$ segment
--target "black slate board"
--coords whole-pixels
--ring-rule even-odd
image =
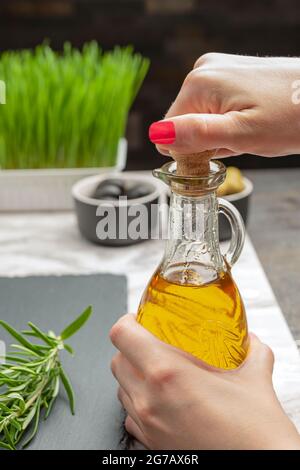
[[[121,433],[121,409],[116,396],[117,385],[110,372],[110,361],[114,351],[108,338],[109,329],[119,317],[126,312],[127,287],[126,277],[107,274],[96,275],[28,277],[24,278],[0,278],[0,318],[5,320],[18,329],[25,329],[27,321],[32,321],[42,329],[51,329],[58,333],[89,305],[93,305],[93,314],[89,321],[69,342],[75,349],[75,358],[63,351],[62,361],[71,380],[76,394],[76,414],[72,417],[63,389],[61,391],[51,414],[46,423],[42,421],[37,436],[29,448],[34,449],[118,449]],[[12,339],[0,329],[0,339],[10,345]]]

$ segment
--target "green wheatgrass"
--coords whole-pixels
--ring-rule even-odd
[[[131,47],[122,48],[117,47],[112,51],[103,53],[96,42],[85,44],[81,52],[66,42],[62,54],[55,52],[46,44],[40,45],[34,50],[12,51],[4,52],[0,57],[0,79],[6,83],[6,104],[0,106],[0,169],[66,168],[110,166],[115,164],[119,139],[124,136],[128,113],[147,72],[149,65],[149,61],[133,51]]]

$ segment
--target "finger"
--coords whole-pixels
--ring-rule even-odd
[[[240,155],[240,153],[239,152],[235,152],[229,149],[222,148],[217,150],[215,154],[212,158],[215,159],[231,157]]]
[[[225,114],[188,114],[177,116],[167,120],[157,122],[152,124],[149,129],[149,137],[151,141],[159,146],[158,149],[164,152],[171,151],[183,154],[189,154],[201,152],[206,150],[224,148],[234,150],[234,142],[242,128],[236,122],[236,112],[229,112]]]
[[[117,395],[120,402],[126,411],[132,418],[137,423],[141,424],[137,414],[135,411],[134,407],[133,402],[130,397],[122,387],[120,387],[119,386]]]
[[[208,86],[207,88],[202,81],[201,87],[199,81],[197,84],[197,90],[193,90],[189,87],[185,86],[187,80],[185,80],[176,98],[169,108],[167,112],[164,117],[164,119],[172,118],[176,116],[194,113],[208,112],[207,101],[205,94],[208,90]]]
[[[164,149],[164,147],[160,145],[156,145],[156,148],[159,153],[165,156],[166,156],[170,157],[170,153],[168,149]]]
[[[125,427],[128,433],[132,435],[136,439],[146,447],[147,447],[147,442],[146,438],[144,434],[140,428],[137,424],[131,417],[132,416],[128,416],[125,421]]]
[[[150,370],[165,357],[171,354],[171,350],[163,343],[137,322],[135,316],[131,314],[129,314],[122,317],[112,328],[110,334],[111,341],[128,360],[133,366],[143,373],[146,373]]]
[[[111,331],[110,336],[113,343],[121,352],[129,362],[135,371],[136,380],[131,379],[129,384],[123,374],[121,379],[131,397],[138,390],[135,387],[139,385],[137,380],[143,379],[156,373],[172,372],[176,371],[188,375],[193,372],[196,366],[198,370],[197,374],[202,374],[202,380],[212,381],[212,376],[209,372],[215,369],[184,351],[163,342],[158,339],[142,326],[136,322],[136,315],[129,314],[122,317],[114,326]],[[120,359],[114,359],[115,362]]]
[[[272,377],[274,362],[274,355],[272,351],[266,344],[262,343],[256,335],[250,333],[250,343],[248,356],[239,371],[242,374],[253,374],[256,378],[258,373],[265,377],[269,378],[271,375]]]
[[[111,370],[114,376],[120,385],[126,392],[133,399],[134,391],[139,387],[141,379],[141,375],[130,363],[123,354],[119,352],[113,358],[111,364]]]
[[[233,152],[235,151],[229,149],[225,149],[221,148],[222,149],[217,149],[215,155],[211,158],[213,159],[217,159],[230,157],[242,155],[241,154],[240,152]],[[170,152],[170,151],[159,145],[156,145],[158,152],[165,156],[170,157],[171,157]]]

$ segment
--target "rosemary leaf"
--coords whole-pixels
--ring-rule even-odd
[[[8,332],[12,336],[22,345],[28,350],[30,350],[38,354],[40,354],[38,349],[37,346],[36,346],[31,343],[19,333],[12,327],[4,321],[0,319],[0,326],[1,326],[7,330]]]
[[[66,392],[69,400],[70,408],[72,414],[74,415],[75,413],[75,408],[74,393],[70,382],[67,376],[62,367],[61,366],[60,373],[60,377],[64,386]]]
[[[64,348],[72,355],[74,355],[74,351],[72,347],[70,345],[66,344],[64,344]]]
[[[13,447],[6,443],[2,441],[0,441],[0,448],[8,450],[14,450],[14,447]]]
[[[73,335],[86,323],[90,316],[92,312],[92,308],[90,305],[78,318],[65,329],[61,332],[60,337],[64,340],[72,336]]]
[[[38,430],[39,421],[40,417],[41,401],[41,400],[39,397],[36,408],[34,424],[33,429],[31,434],[22,446],[23,449],[27,447],[34,438]]]
[[[12,437],[10,433],[7,428],[7,426],[4,426],[3,429],[4,435],[9,446],[14,450],[15,450],[15,446],[13,442]]]
[[[29,322],[28,321],[28,326],[30,326],[33,331],[36,335],[38,337],[51,347],[55,347],[56,343],[57,342],[50,338],[49,337],[49,336],[44,333],[36,326],[33,323]]]
[[[44,420],[46,420],[51,412],[53,405],[56,399],[56,397],[52,397],[52,398],[48,404],[48,407],[44,417]]]

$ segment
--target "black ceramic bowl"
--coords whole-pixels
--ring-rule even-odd
[[[130,172],[120,173],[115,172],[110,174],[101,174],[82,179],[75,184],[72,189],[72,195],[75,202],[75,207],[79,229],[82,235],[89,240],[98,244],[112,246],[121,246],[130,245],[151,238],[151,230],[154,230],[157,223],[158,204],[160,196],[162,192],[162,183],[156,180],[153,176],[132,174]],[[147,194],[143,196],[132,199],[115,200],[99,199],[92,197],[98,185],[106,180],[119,180],[123,182],[124,186],[128,191],[136,185],[141,185]],[[143,223],[137,228],[139,217],[143,217]]]
[[[240,192],[222,197],[235,206],[239,211],[243,219],[246,227],[248,218],[251,195],[253,191],[253,185],[251,181],[247,178],[243,177],[245,188]],[[230,225],[226,218],[223,214],[220,214],[219,219],[219,236],[221,241],[227,240],[231,238],[231,230]]]

